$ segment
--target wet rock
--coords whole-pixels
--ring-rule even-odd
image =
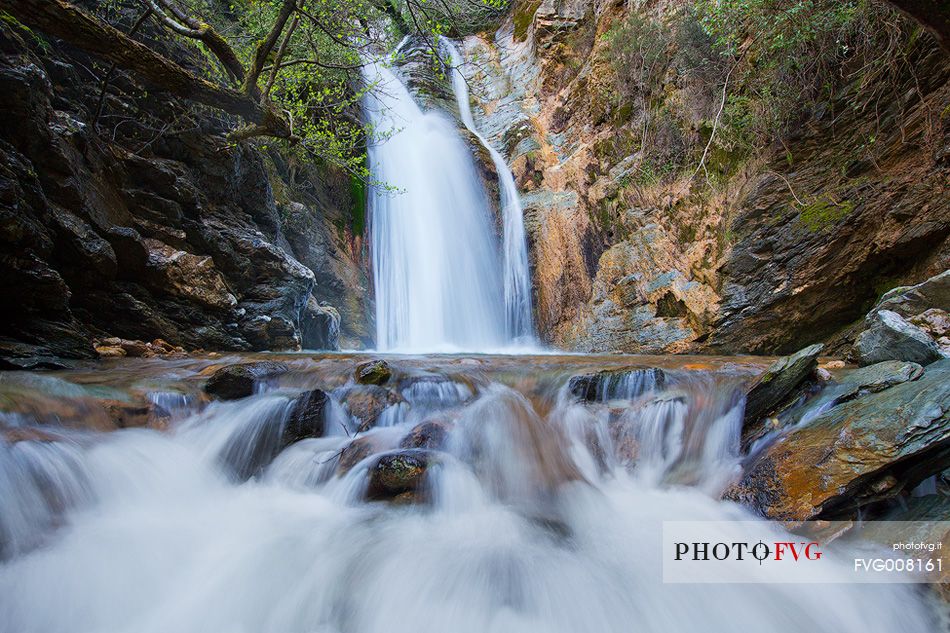
[[[127,356],[139,358],[140,357],[148,357],[153,355],[151,347],[143,341],[137,340],[124,340],[120,342],[121,348],[125,351]]]
[[[447,441],[449,432],[452,428],[452,424],[445,420],[429,420],[421,423],[412,428],[408,434],[400,441],[400,448],[409,449],[424,449],[439,450],[443,449]]]
[[[167,424],[169,413],[161,407],[147,400],[132,402],[116,400],[104,400],[100,402],[117,428],[164,428]]]
[[[381,413],[389,407],[405,401],[398,393],[389,389],[375,385],[361,385],[348,388],[339,395],[340,402],[348,413],[358,421],[358,431],[363,432],[375,426]]]
[[[898,314],[889,310],[878,310],[868,317],[869,327],[859,335],[855,342],[853,353],[860,365],[867,365],[887,360],[898,360],[915,362],[922,365],[926,365],[942,358],[949,357],[928,334],[918,327],[911,324]]]
[[[327,394],[320,390],[313,390],[297,396],[286,419],[282,412],[259,422],[259,426],[247,428],[244,433],[236,433],[222,450],[219,459],[232,474],[237,481],[244,481],[252,477],[260,475],[271,462],[285,449],[298,441],[323,436],[326,423],[326,410],[329,400]]]
[[[817,366],[817,359],[823,347],[820,343],[805,348],[790,356],[780,358],[753,382],[747,393],[744,426],[748,426],[757,422],[763,417],[777,408],[811,375]]]
[[[595,373],[575,376],[570,379],[568,388],[572,395],[581,400],[587,402],[604,401],[614,399],[635,398],[647,392],[662,389],[666,382],[666,376],[662,369],[656,368],[639,368],[635,369],[607,370]]]
[[[224,400],[243,398],[253,394],[258,383],[274,378],[289,371],[289,367],[284,363],[272,361],[260,361],[226,366],[216,371],[208,380],[204,387],[204,391],[211,395]]]
[[[126,351],[120,346],[100,345],[95,347],[96,352],[100,358],[120,358],[126,356]]]
[[[823,413],[808,424],[793,430],[765,450],[750,467],[740,482],[727,491],[727,498],[739,501],[771,519],[800,521],[816,518],[851,517],[861,506],[894,496],[944,469],[950,456],[950,359],[931,364],[919,379],[852,400]]]
[[[425,477],[427,470],[435,461],[434,455],[431,451],[417,450],[407,450],[383,455],[370,470],[370,477],[366,495],[369,500],[390,500],[409,501],[420,500],[424,492]]]
[[[897,361],[885,361],[855,370],[841,380],[841,384],[853,385],[862,391],[875,393],[902,383],[915,380],[923,374],[923,367],[916,363]]]
[[[287,446],[303,439],[320,437],[324,435],[326,428],[326,415],[329,404],[329,396],[323,391],[318,389],[306,392],[297,397],[296,401],[284,428],[281,450]]]
[[[382,360],[373,360],[356,365],[356,381],[361,384],[372,385],[382,385],[388,382],[392,375],[392,370],[388,363]]]
[[[390,448],[379,434],[369,434],[356,438],[344,447],[340,453],[336,471],[338,476],[343,476],[352,469],[355,465],[374,454]]]
[[[318,303],[316,299],[311,296],[304,311],[301,316],[301,344],[304,349],[323,350],[339,350],[340,323],[341,319],[339,312],[331,306]]]

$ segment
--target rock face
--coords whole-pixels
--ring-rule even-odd
[[[740,165],[727,155],[705,164],[711,177],[696,169],[721,97],[722,77],[705,77],[676,58],[682,42],[667,27],[684,19],[683,3],[571,1],[518,2],[509,20],[495,33],[465,38],[466,73],[473,88],[475,121],[509,162],[522,195],[539,331],[544,340],[573,351],[658,353],[701,352],[787,354],[813,342],[831,340],[861,317],[882,290],[900,283],[914,283],[947,269],[950,262],[950,162],[947,148],[948,120],[935,123],[929,112],[943,112],[950,104],[950,60],[934,43],[918,40],[913,52],[917,74],[926,67],[925,78],[911,97],[880,100],[878,112],[847,106],[855,101],[854,86],[843,86],[833,99],[795,115],[802,123]],[[609,31],[631,14],[663,25],[663,70],[658,89],[643,101],[662,100],[662,107],[646,114],[638,98],[615,100]],[[914,78],[900,73],[875,88],[901,94]],[[668,155],[658,155],[658,145],[668,148]]]
[[[793,430],[765,450],[748,470],[740,483],[727,493],[727,497],[743,502],[769,518],[798,521],[811,519],[851,516],[860,506],[893,496],[944,469],[950,456],[950,359],[930,364],[920,378],[835,406],[806,425]]]
[[[95,358],[92,339],[111,337],[149,341],[159,337],[179,347],[225,350],[295,349],[301,346],[333,348],[340,332],[353,347],[368,339],[363,243],[350,208],[349,176],[300,164],[273,151],[265,153],[244,144],[228,147],[219,142],[226,123],[216,116],[198,113],[190,104],[144,88],[120,71],[114,75],[100,120],[94,122],[104,65],[51,39],[41,41],[4,21],[0,29],[0,104],[6,114],[0,124],[0,282],[8,299],[1,309],[0,357],[9,365],[40,365],[49,357]],[[183,48],[168,53],[188,67],[200,67],[204,62]],[[145,23],[143,37],[153,37],[155,27]],[[307,181],[307,190],[293,183]]]
[[[220,399],[227,400],[242,398],[253,395],[258,384],[287,372],[289,368],[285,363],[270,361],[260,361],[262,362],[245,363],[227,366],[216,371],[208,380],[204,387],[205,392]]]

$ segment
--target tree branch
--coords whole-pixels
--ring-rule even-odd
[[[224,38],[214,30],[211,25],[199,21],[189,16],[176,4],[171,0],[143,0],[161,19],[163,24],[178,34],[201,41],[221,63],[226,71],[235,82],[239,83],[243,81],[245,72],[243,65],[234,51]],[[185,24],[180,23],[168,16],[166,12],[170,12]]]
[[[254,57],[245,77],[242,90],[245,94],[252,95],[257,91],[257,83],[267,57],[276,44],[278,39],[283,31],[287,21],[295,9],[297,0],[284,0],[277,17],[269,33],[259,44],[255,52]]]
[[[189,71],[95,17],[63,0],[0,0],[0,8],[27,26],[37,29],[134,73],[151,84],[174,95],[215,108],[263,126],[268,135],[285,138],[290,136],[289,124],[271,108],[244,93],[208,81]]]

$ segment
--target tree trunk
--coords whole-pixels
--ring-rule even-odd
[[[242,118],[267,130],[268,135],[283,137],[291,136],[289,128],[284,120],[252,97],[242,92],[207,81],[168,59],[95,17],[62,0],[0,0],[0,8],[27,26],[45,32],[89,53],[111,62],[161,89],[180,97],[215,108]]]

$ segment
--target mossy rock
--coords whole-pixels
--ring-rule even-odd
[[[387,383],[392,376],[392,369],[384,360],[374,360],[359,364],[356,368],[356,380],[359,384],[370,385],[382,385]]]

